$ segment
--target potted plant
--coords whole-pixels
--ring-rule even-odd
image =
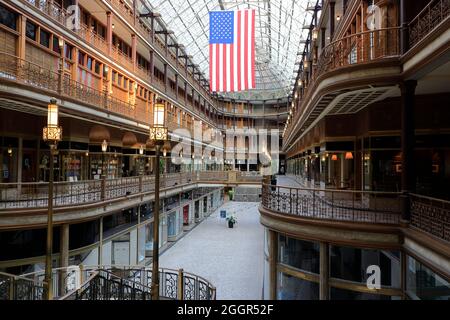
[[[237,223],[237,220],[235,216],[233,215],[231,215],[231,216],[227,218],[229,228],[233,228],[235,226],[233,225]]]

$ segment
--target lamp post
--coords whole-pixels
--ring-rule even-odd
[[[165,126],[165,105],[162,103],[156,103],[154,106],[154,112],[153,123],[150,129],[150,140],[155,143],[156,156],[155,161],[155,188],[153,234],[152,274],[151,295],[153,300],[159,300],[159,199],[160,177],[160,149],[168,138],[168,130]]]
[[[105,154],[107,150],[108,146],[108,144],[106,140],[103,140],[102,145],[101,143],[102,155],[102,176],[105,177],[106,177],[105,172]]]
[[[47,126],[43,128],[43,140],[49,144],[50,148],[50,166],[48,190],[48,201],[47,224],[46,256],[45,267],[45,282],[47,287],[46,296],[47,300],[51,300],[53,298],[52,285],[52,256],[53,234],[53,194],[54,172],[54,156],[56,153],[57,144],[62,138],[62,129],[59,125],[58,116],[58,107],[56,99],[51,99],[48,107]]]

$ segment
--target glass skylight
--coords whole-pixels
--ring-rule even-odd
[[[187,54],[193,56],[194,63],[198,65],[207,80],[209,76],[209,11],[228,10],[234,10],[250,8],[256,10],[256,75],[257,89],[246,92],[223,95],[230,98],[256,100],[285,98],[291,93],[305,44],[301,40],[306,40],[313,15],[312,7],[316,4],[317,0],[254,0],[250,1],[196,0],[187,0],[183,1],[173,0],[147,0],[147,4],[162,15],[162,19],[169,29],[174,31],[177,42],[185,46]]]

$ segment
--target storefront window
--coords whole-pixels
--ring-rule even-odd
[[[407,292],[413,299],[430,300],[450,300],[450,283],[446,280],[418,261],[411,257],[407,257]]]
[[[320,284],[303,280],[284,273],[279,273],[278,277],[277,292],[277,300],[319,300],[319,285]]]
[[[173,237],[177,236],[178,232],[178,225],[177,220],[178,215],[177,212],[172,212],[167,215],[168,222],[168,235],[169,237]]]
[[[357,248],[332,246],[330,249],[331,273],[331,277],[360,283],[366,283],[368,276],[373,273],[368,273],[369,266],[376,266],[380,268],[381,274],[381,285],[389,287],[398,288],[400,287],[400,263],[399,252],[393,251],[395,252],[379,250],[361,249]]]
[[[293,267],[305,271],[314,273],[319,274],[320,262],[320,247],[318,243],[308,242],[290,238],[279,234],[279,262]]]

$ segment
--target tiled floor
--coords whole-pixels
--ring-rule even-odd
[[[176,269],[183,268],[186,272],[190,272],[203,277],[210,281],[217,289],[217,299],[235,299],[239,300],[250,299],[261,299],[263,280],[263,256],[264,230],[259,221],[258,203],[249,203],[227,202],[209,217],[172,247],[162,254],[160,261],[160,267]],[[220,218],[220,209],[234,212],[238,222],[233,229],[228,228],[226,220]]]

